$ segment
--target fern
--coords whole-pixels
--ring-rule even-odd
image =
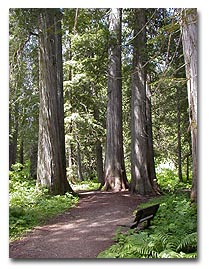
[[[141,246],[136,249],[135,250],[135,257],[138,258],[158,258],[158,253],[155,251],[149,248],[149,246],[145,245],[147,246]]]
[[[189,254],[184,253],[184,257],[182,258],[187,258],[192,259],[197,258],[197,252],[193,252],[195,253],[187,253]]]
[[[159,254],[159,258],[183,258],[180,256],[182,255],[172,250],[168,249],[167,249],[163,251]]]
[[[184,237],[180,243],[177,248],[177,251],[183,251],[188,253],[193,252],[196,248],[197,250],[197,232],[196,232],[189,234]]]
[[[195,205],[191,204],[188,198],[184,195],[171,194],[168,196],[164,196],[161,200],[161,205],[149,229],[137,232],[136,230],[130,230],[127,234],[122,234],[119,230],[114,239],[118,242],[105,251],[97,257],[120,258],[193,258],[197,257],[197,209]],[[151,200],[149,204],[154,203]],[[156,203],[156,198],[154,202]]]
[[[177,247],[179,243],[179,239],[177,237],[173,237],[173,236],[168,234],[162,233],[163,234],[158,234],[158,240],[160,240],[163,249],[167,249],[176,250]],[[158,250],[160,250],[159,248]]]

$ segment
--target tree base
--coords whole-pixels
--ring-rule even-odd
[[[114,177],[116,178],[110,178],[105,180],[104,189],[104,191],[111,191],[115,192],[124,191],[128,189],[129,187],[128,181],[124,180],[125,179],[118,178]]]

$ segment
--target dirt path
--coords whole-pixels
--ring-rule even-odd
[[[119,224],[130,223],[133,218],[132,213],[136,206],[146,199],[136,195],[132,196],[127,192],[112,193],[110,192],[100,192],[93,191],[80,193],[81,197],[77,207],[73,208],[66,212],[54,218],[44,226],[37,227],[31,232],[24,239],[15,241],[10,244],[10,258],[65,258],[95,258],[100,252],[113,244],[114,242],[112,238],[115,234],[115,231]]]

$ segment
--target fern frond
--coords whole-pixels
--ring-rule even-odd
[[[135,252],[137,256],[137,257],[142,258],[158,258],[158,253],[152,249],[147,246],[143,246],[139,247],[136,251],[135,249]]]
[[[159,255],[159,258],[182,258],[180,254],[172,250],[168,249],[165,250],[160,253],[159,253],[158,257]]]
[[[189,234],[184,237],[180,243],[177,248],[177,251],[192,252],[190,251],[197,248],[197,232],[192,232],[194,233]]]
[[[193,252],[195,253],[189,253],[184,255],[184,258],[187,258],[192,259],[197,258],[197,252]]]

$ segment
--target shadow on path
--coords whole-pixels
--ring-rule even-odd
[[[131,195],[127,192],[119,192],[115,193],[111,192],[89,191],[83,191],[79,193],[80,199],[78,205],[68,211],[53,218],[46,225],[35,227],[24,239],[10,243],[10,258],[30,258],[34,259],[41,258],[96,258],[99,253],[114,243],[113,238],[115,231],[119,224],[127,223],[133,220],[132,212],[140,203],[148,200],[138,195]]]

